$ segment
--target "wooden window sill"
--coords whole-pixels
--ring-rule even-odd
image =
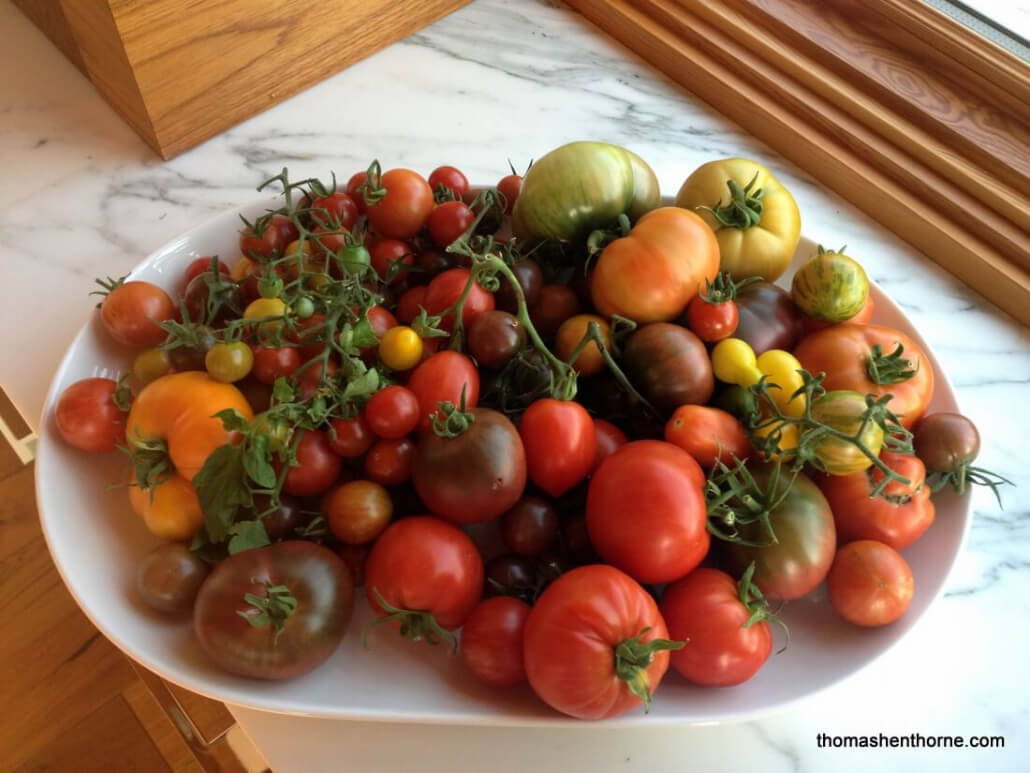
[[[743,127],[920,250],[1022,322],[1030,322],[1030,66],[923,2],[908,0],[567,0],[572,7]]]

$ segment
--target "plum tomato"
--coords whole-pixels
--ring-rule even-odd
[[[416,428],[420,415],[418,400],[413,392],[403,386],[389,385],[372,395],[365,407],[364,416],[371,430],[382,439],[397,439],[406,436]]]
[[[530,606],[521,600],[507,596],[499,596],[480,601],[466,620],[461,632],[460,653],[468,669],[477,679],[490,686],[500,688],[512,687],[527,681],[523,656],[523,636],[525,623],[530,611]]]
[[[119,385],[114,380],[102,378],[87,378],[74,383],[65,389],[58,400],[55,412],[55,422],[62,439],[70,445],[81,450],[96,453],[114,450],[119,443],[124,443],[126,414],[115,404],[114,397]]]

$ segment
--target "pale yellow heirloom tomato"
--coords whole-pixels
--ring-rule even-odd
[[[729,272],[735,281],[752,276],[760,276],[771,282],[783,274],[791,260],[800,238],[801,229],[800,214],[794,198],[763,165],[749,159],[731,158],[705,163],[687,178],[676,197],[676,206],[688,209],[700,215],[715,232],[720,250],[720,270]]]

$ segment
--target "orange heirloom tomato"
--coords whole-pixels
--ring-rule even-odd
[[[924,413],[932,397],[934,382],[932,366],[921,349],[911,338],[897,330],[875,325],[839,324],[808,335],[795,348],[794,353],[804,369],[813,374],[826,373],[823,385],[828,391],[845,390],[882,397],[887,394],[894,395],[887,408],[899,416],[902,425],[910,429]],[[904,348],[898,357],[890,357],[899,344]],[[873,351],[876,346],[880,347],[879,352]]]
[[[178,474],[171,474],[163,482],[149,490],[144,490],[133,484],[128,488],[131,508],[143,519],[146,526],[154,535],[167,540],[188,540],[200,529],[203,522],[203,513],[194,487],[187,479]]]
[[[132,405],[126,424],[126,436],[130,446],[141,447],[154,441],[166,442],[171,462],[180,475],[190,481],[200,471],[211,452],[228,442],[231,437],[214,414],[226,409],[234,409],[249,421],[254,415],[244,395],[233,385],[217,381],[200,371],[188,371],[160,377],[144,387]]]
[[[593,302],[600,314],[607,318],[617,314],[639,323],[670,321],[680,316],[690,300],[705,288],[705,280],[714,280],[719,268],[719,245],[711,229],[700,216],[678,207],[664,207],[652,211],[640,218],[628,236],[615,240],[605,248],[597,262],[591,285]]]

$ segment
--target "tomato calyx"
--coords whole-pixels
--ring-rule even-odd
[[[168,447],[165,441],[154,438],[149,438],[133,443],[131,448],[121,447],[129,456],[134,472],[134,485],[144,491],[150,491],[153,497],[153,489],[162,484],[174,470],[170,460]]]
[[[452,632],[442,628],[432,613],[421,610],[412,610],[396,607],[385,600],[377,588],[372,589],[378,604],[386,614],[371,621],[364,628],[362,634],[362,647],[368,648],[368,636],[375,627],[395,621],[400,621],[400,633],[403,638],[410,641],[424,641],[435,646],[442,642],[446,642],[455,654],[458,647],[457,639]]]
[[[871,382],[880,385],[891,385],[901,383],[911,378],[917,374],[922,362],[917,362],[914,367],[911,360],[903,356],[904,346],[899,341],[894,350],[888,354],[884,354],[881,344],[875,344],[866,360],[866,372]]]
[[[619,643],[614,649],[614,664],[615,672],[619,679],[625,682],[632,693],[643,701],[646,714],[653,699],[647,670],[652,663],[657,652],[667,650],[679,650],[688,642],[657,638],[645,643],[640,639],[652,629],[646,626],[635,636]]]
[[[784,632],[786,639],[784,645],[777,653],[778,655],[787,649],[790,639],[790,631],[785,622],[775,613],[770,609],[767,599],[752,579],[756,568],[756,563],[752,560],[737,583],[738,598],[750,615],[741,627],[746,629],[760,622],[771,622],[777,624]]]
[[[438,437],[451,439],[459,437],[467,431],[475,421],[475,415],[466,409],[466,403],[467,383],[463,385],[459,405],[455,406],[451,401],[442,401],[438,403],[438,410],[431,415],[431,428]]]
[[[718,305],[735,299],[740,289],[746,286],[764,280],[759,276],[751,276],[736,283],[728,272],[719,272],[713,281],[707,280],[705,289],[698,294],[703,301],[713,305]]]
[[[243,598],[251,608],[246,610],[236,610],[237,614],[254,627],[262,627],[270,625],[275,629],[273,644],[277,644],[279,637],[282,633],[286,623],[294,612],[298,602],[286,585],[272,585],[267,578],[252,577],[251,582],[264,586],[265,596],[261,596],[251,593],[246,593]]]
[[[379,160],[373,160],[368,168],[366,180],[359,186],[357,191],[362,197],[367,207],[375,204],[382,200],[387,195],[387,191],[382,185],[382,170]]]
[[[111,400],[119,411],[127,414],[130,409],[133,396],[132,391],[128,383],[128,377],[126,373],[119,377],[114,391],[111,396]]]
[[[102,288],[88,293],[89,296],[100,296],[102,299],[107,297],[113,291],[124,284],[129,275],[127,274],[116,279],[108,276],[106,279],[96,278],[94,282]],[[100,308],[104,302],[102,300],[96,304],[96,308]]]
[[[764,207],[762,199],[764,193],[763,189],[752,190],[757,181],[758,173],[757,171],[749,183],[742,188],[732,179],[727,180],[730,197],[727,203],[723,204],[721,199],[712,207],[699,207],[702,211],[707,211],[723,226],[744,230],[760,224]]]
[[[614,240],[628,236],[632,227],[628,216],[624,213],[620,213],[615,224],[608,228],[596,229],[589,234],[586,241],[587,255],[585,267],[589,267],[590,261]]]
[[[934,472],[927,476],[927,483],[931,488],[932,493],[936,493],[949,486],[953,488],[960,495],[964,493],[968,485],[977,485],[989,487],[996,498],[1000,507],[1002,507],[999,487],[1006,484],[1015,485],[1012,481],[999,474],[985,468],[974,466],[967,462],[948,472]]]

